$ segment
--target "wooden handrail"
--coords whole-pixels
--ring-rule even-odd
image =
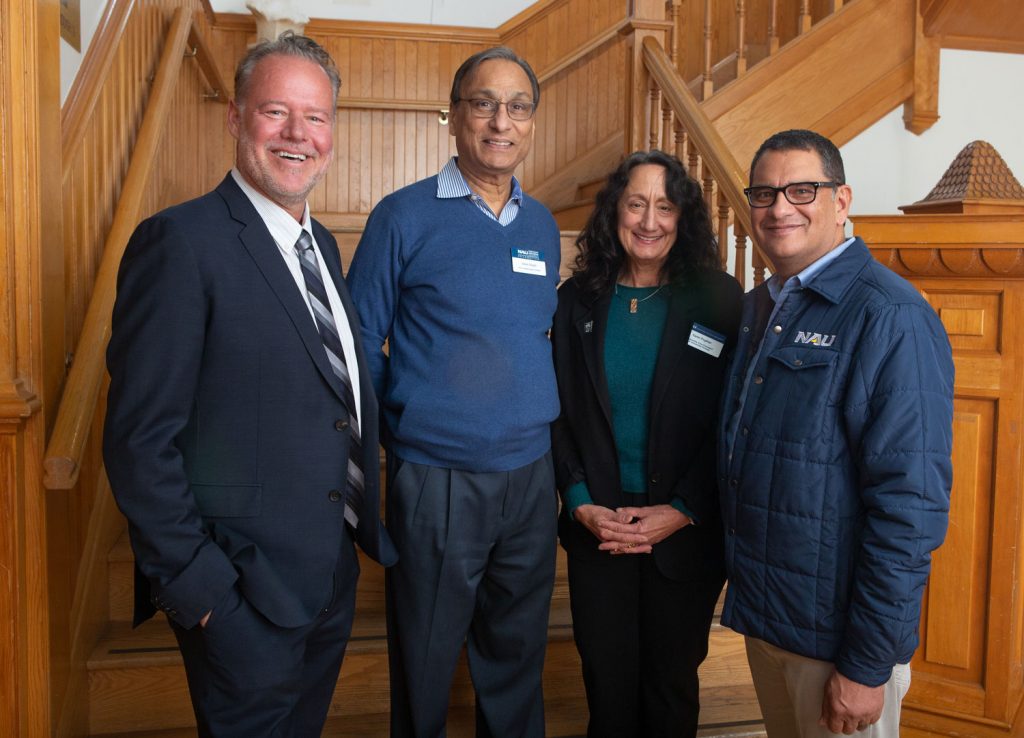
[[[642,51],[646,68],[701,155],[703,163],[710,171],[733,211],[735,217],[742,225],[746,233],[752,233],[748,204],[743,193],[745,174],[720,135],[687,87],[683,84],[669,58],[657,40],[648,36],[643,42]]]
[[[364,110],[438,112],[448,109],[450,103],[446,100],[422,100],[387,98],[338,97],[337,104],[337,109]]]
[[[225,82],[218,65],[204,38],[199,32],[194,23],[191,23],[188,39],[189,48],[193,50],[193,55],[210,91],[209,97],[217,101],[226,103],[230,98],[230,90]]]
[[[108,236],[85,318],[74,361],[69,374],[44,460],[44,484],[49,489],[71,489],[77,481],[83,450],[91,429],[93,416],[105,373],[104,354],[110,335],[110,319],[116,287],[116,275],[125,246],[140,217],[141,206],[174,92],[192,24],[192,9],[178,8],[174,13],[130,163]]]

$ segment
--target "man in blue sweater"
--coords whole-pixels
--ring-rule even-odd
[[[818,133],[798,130],[774,134],[754,154],[747,190],[754,235],[775,268],[772,277],[745,297],[739,337],[723,399],[719,465],[729,587],[721,622],[744,634],[753,679],[769,738],[815,738],[843,734],[898,738],[900,705],[910,683],[909,661],[916,647],[921,600],[932,553],[945,537],[951,482],[953,367],[950,344],[937,314],[912,285],[874,260],[862,240],[843,234],[852,196],[837,148]]]
[[[388,466],[387,521],[401,559],[386,577],[391,682],[391,736],[443,737],[451,682],[460,649],[465,642],[476,694],[478,735],[539,737],[545,735],[541,681],[554,570],[556,510],[549,427],[559,410],[548,332],[556,302],[561,243],[556,224],[544,206],[524,194],[512,172],[525,158],[532,142],[540,87],[529,65],[507,48],[492,48],[469,57],[457,71],[452,85],[450,128],[458,152],[437,175],[404,188],[383,199],[372,212],[350,268],[348,285],[362,321],[361,331],[384,417]]]

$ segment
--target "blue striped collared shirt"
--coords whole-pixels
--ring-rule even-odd
[[[461,172],[457,166],[457,157],[452,157],[441,170],[438,176],[437,198],[451,198],[468,197],[481,211],[501,225],[506,226],[513,222],[523,204],[523,192],[517,179],[513,176],[511,180],[512,185],[510,197],[497,217],[495,215],[482,197],[472,191]]]

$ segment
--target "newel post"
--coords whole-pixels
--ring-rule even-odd
[[[642,59],[644,38],[653,37],[667,49],[672,22],[667,17],[665,0],[630,0],[630,22],[622,32],[628,36],[629,44],[627,74],[624,139],[626,153],[646,147],[648,133],[650,129],[650,80]],[[654,115],[660,115],[659,111],[654,111]]]

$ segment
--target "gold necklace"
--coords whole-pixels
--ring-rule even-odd
[[[650,294],[642,298],[629,298],[629,312],[635,315],[638,311],[639,304],[652,298],[656,295],[666,286],[664,284],[660,286]],[[615,294],[618,298],[618,282],[615,285]]]

